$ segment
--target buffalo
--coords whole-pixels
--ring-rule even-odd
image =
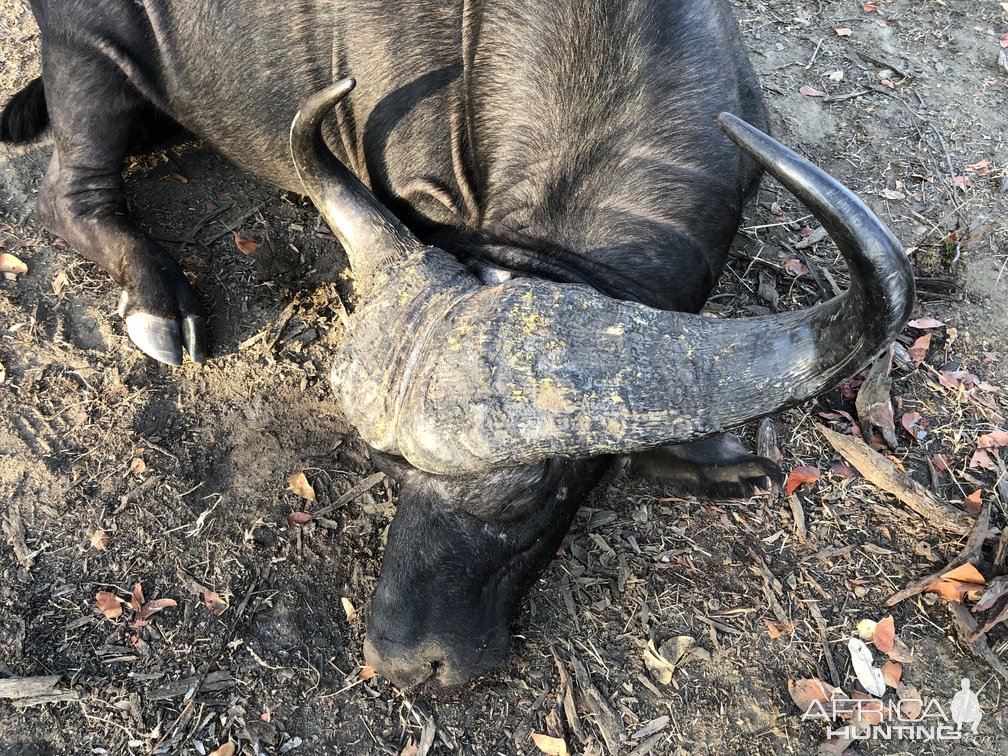
[[[494,667],[506,656],[511,616],[531,582],[555,552],[578,507],[616,460],[629,455],[640,468],[707,495],[741,495],[780,473],[774,462],[749,454],[728,430],[821,392],[859,369],[892,340],[906,322],[914,295],[912,271],[900,244],[873,212],[838,182],[768,136],[764,103],[727,0],[337,0],[305,3],[280,0],[31,0],[41,30],[42,74],[9,102],[0,121],[0,138],[27,141],[51,124],[55,147],[36,202],[42,224],[108,272],[122,287],[120,312],[130,339],[151,358],[174,365],[208,356],[201,303],[175,259],[129,222],[120,173],[125,156],[180,128],[201,137],[239,165],[281,187],[310,196],[348,253],[358,299],[331,376],[347,416],[401,488],[367,628],[366,659],[399,685],[457,686]],[[721,271],[744,207],[766,169],[807,206],[831,235],[850,268],[850,289],[806,311],[735,320],[698,316]]]

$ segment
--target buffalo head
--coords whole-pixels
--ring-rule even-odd
[[[366,651],[374,667],[406,686],[433,676],[444,685],[458,684],[495,665],[505,654],[511,612],[532,579],[555,550],[574,513],[613,457],[694,440],[747,422],[813,396],[861,368],[898,334],[908,317],[914,293],[912,271],[900,245],[887,228],[855,195],[809,162],[735,116],[722,113],[718,124],[735,143],[803,202],[834,239],[850,268],[851,286],[844,294],[805,311],[729,321],[655,309],[637,303],[612,299],[589,287],[520,277],[487,286],[448,252],[424,245],[333,156],[320,136],[323,118],[355,85],[346,78],[305,101],[290,131],[292,156],[305,188],[347,252],[361,297],[331,377],[347,416],[367,442],[397,469],[401,492],[374,601]]]

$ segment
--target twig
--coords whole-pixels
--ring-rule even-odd
[[[990,526],[990,505],[988,501],[983,507],[979,515],[963,549],[958,556],[945,566],[919,579],[910,585],[894,594],[886,602],[886,606],[891,607],[907,599],[924,592],[946,573],[956,568],[980,559],[983,546],[985,542],[991,535]]]

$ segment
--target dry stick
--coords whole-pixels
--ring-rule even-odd
[[[925,591],[946,573],[967,563],[980,560],[984,543],[991,536],[990,523],[990,505],[988,501],[983,507],[967,540],[966,544],[960,554],[947,565],[936,571],[916,581],[910,585],[894,594],[886,601],[886,605],[890,607]]]
[[[824,426],[819,426],[820,431],[831,445],[856,469],[869,481],[892,494],[929,523],[954,533],[964,535],[972,531],[968,513],[957,509],[935,496],[926,488],[912,479],[892,462],[859,439],[832,431]]]
[[[315,511],[311,513],[313,518],[322,516],[334,510],[355,499],[364,493],[368,491],[375,485],[385,479],[385,474],[381,472],[376,472],[361,481],[341,496],[332,504]]]
[[[969,647],[973,654],[985,661],[1006,680],[1008,680],[1008,668],[990,648],[986,638],[982,636],[977,636],[978,623],[967,608],[961,604],[953,603],[948,605],[954,624],[962,642]]]

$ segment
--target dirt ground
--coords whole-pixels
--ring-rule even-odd
[[[826,736],[823,722],[803,721],[787,681],[813,677],[854,688],[847,644],[859,621],[893,615],[897,634],[916,652],[902,679],[945,706],[968,676],[984,714],[977,733],[956,742],[870,741],[852,746],[857,753],[1008,753],[1008,682],[958,638],[948,603],[929,593],[886,608],[889,595],[954,559],[965,538],[915,515],[841,463],[816,429],[821,423],[848,432],[856,380],[818,401],[774,417],[785,467],[815,466],[822,476],[792,497],[704,502],[675,498],[659,485],[620,475],[593,496],[517,618],[512,653],[502,669],[454,696],[395,690],[386,680],[361,677],[363,626],[396,496],[341,419],[325,378],[340,329],[341,255],[310,205],[241,174],[205,147],[186,143],[134,162],[127,190],[141,224],[184,262],[209,308],[213,357],[205,367],[169,368],[146,359],[130,345],[114,312],[119,292],[107,277],[36,225],[31,204],[51,147],[45,143],[0,150],[0,246],[27,262],[29,274],[0,280],[0,754],[229,753],[344,754],[540,754],[531,733],[563,737],[572,754],[814,754]],[[920,365],[898,358],[892,375],[899,443],[889,455],[950,503],[980,491],[997,534],[1008,513],[1008,481],[993,449],[988,468],[972,465],[979,436],[1005,427],[1008,323],[1008,71],[997,67],[1008,9],[996,1],[842,3],[834,0],[745,0],[734,5],[766,93],[775,133],[859,192],[905,241],[920,279],[917,315],[938,318],[946,327],[906,330],[902,347],[933,334]],[[847,278],[829,242],[807,243],[807,212],[769,180],[750,209],[711,311],[735,317],[814,304]],[[0,0],[0,101],[37,75],[37,29],[21,0]],[[107,620],[95,607],[99,591],[127,601],[122,617]],[[303,470],[318,496],[312,505],[288,489],[288,476]],[[18,679],[57,676],[31,697],[5,694]],[[1008,661],[1008,631],[1003,624],[986,636],[993,652]],[[664,678],[647,665],[648,642],[676,668]],[[977,377],[945,388],[940,374],[958,369]],[[150,605],[139,613],[128,604],[137,582]],[[261,246],[249,256],[236,249],[233,231]],[[305,525],[289,524],[288,514],[327,511]],[[977,565],[994,578],[992,542]],[[807,273],[792,277],[780,261],[800,260]],[[901,420],[915,411],[922,418],[905,432]],[[158,598],[177,602],[148,617]]]

